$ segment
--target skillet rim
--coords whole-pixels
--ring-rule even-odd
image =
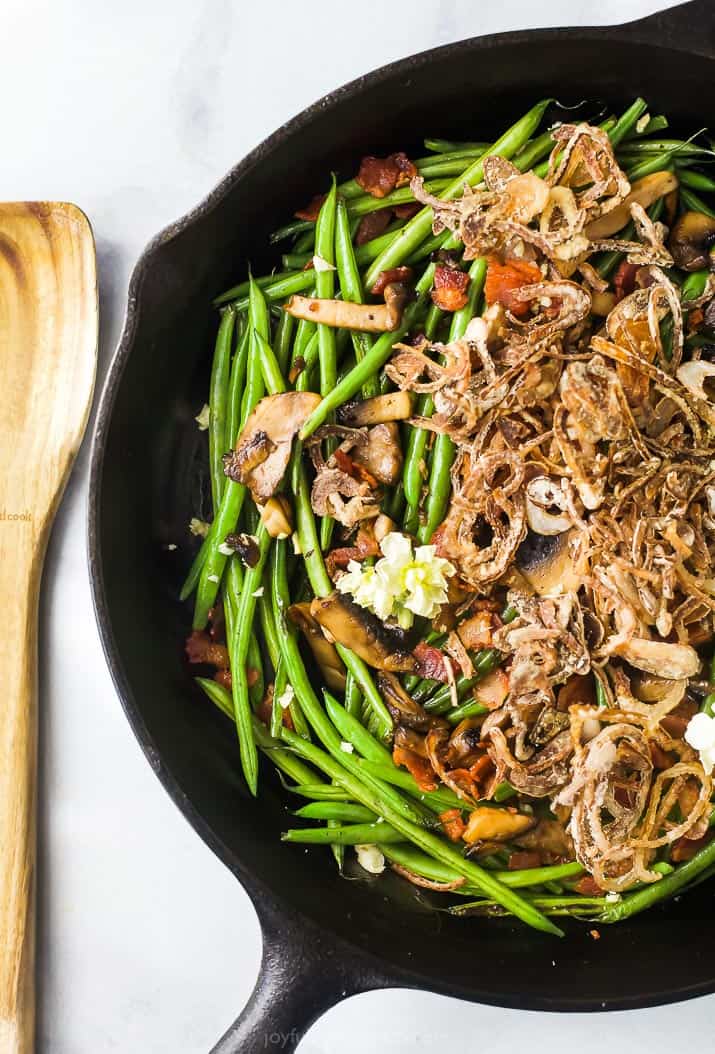
[[[379,957],[309,917],[270,888],[213,829],[181,787],[150,734],[124,669],[113,629],[104,583],[100,509],[107,435],[126,366],[133,349],[139,324],[142,288],[156,253],[194,224],[211,214],[248,172],[265,161],[276,145],[295,137],[318,114],[394,76],[423,68],[436,60],[514,44],[564,43],[591,38],[604,44],[630,42],[646,47],[655,45],[647,30],[658,25],[670,26],[671,34],[656,42],[666,50],[701,55],[712,61],[715,57],[697,37],[681,42],[683,14],[689,9],[703,9],[708,0],[692,0],[638,20],[615,26],[534,29],[472,37],[403,57],[356,78],[320,98],[280,126],[239,161],[196,206],[162,229],[145,247],[131,274],[121,335],[101,387],[91,451],[88,508],[88,559],[93,601],[100,639],[112,680],[133,733],[155,774],[193,829],[225,865],[235,874],[253,902],[264,934],[264,944],[279,919],[303,939],[307,933],[350,956],[355,964],[353,991],[392,986],[423,989],[494,1006],[518,1009],[574,1012],[635,1009],[681,1001],[715,992],[715,970],[710,980],[646,994],[614,997],[605,1002],[594,998],[523,996],[517,991],[497,993],[440,980],[415,969],[408,970]],[[363,985],[355,980],[363,971]]]

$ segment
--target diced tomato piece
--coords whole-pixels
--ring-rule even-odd
[[[535,264],[522,260],[511,258],[503,263],[495,256],[490,256],[485,281],[485,298],[488,305],[499,304],[516,316],[521,318],[529,312],[529,302],[520,300],[513,294],[522,287],[541,282],[543,277],[540,270]]]

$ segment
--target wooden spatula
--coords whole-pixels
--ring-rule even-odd
[[[0,600],[3,608],[0,635],[0,1054],[31,1054],[34,1047],[34,922],[37,756],[37,621],[39,589],[47,540],[58,504],[85,429],[91,403],[96,365],[98,322],[95,250],[90,224],[78,207],[62,203],[0,203]]]

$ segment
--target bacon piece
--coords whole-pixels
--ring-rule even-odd
[[[215,666],[220,669],[227,668],[229,664],[228,653],[225,645],[212,642],[206,631],[194,630],[185,642],[185,653],[190,664],[206,664]]]
[[[417,753],[409,749],[401,747],[395,747],[392,755],[394,763],[398,766],[403,766],[408,769],[422,791],[434,791],[437,787],[437,780],[434,772],[428,760],[420,757]]]
[[[417,672],[424,678],[436,680],[446,683],[448,679],[447,670],[442,652],[438,649],[421,641],[415,648],[413,654],[417,664]]]
[[[376,281],[370,291],[374,295],[378,296],[383,294],[386,286],[391,283],[398,282],[409,282],[413,276],[413,271],[411,267],[407,266],[400,266],[380,272]]]
[[[649,749],[654,768],[663,771],[669,769],[674,763],[673,758],[664,750],[660,746],[655,740],[649,740]]]
[[[469,275],[457,268],[446,265],[441,265],[436,268],[434,278],[434,284],[431,294],[432,302],[442,310],[452,312],[459,310],[467,304],[468,300],[467,290],[470,283]]]
[[[511,258],[502,263],[497,256],[490,256],[485,281],[485,298],[488,305],[498,303],[517,317],[523,317],[528,313],[530,306],[529,301],[525,301],[514,295],[520,289],[525,286],[542,282],[543,278],[540,269],[528,261]]]
[[[634,292],[636,285],[636,277],[641,265],[629,263],[627,260],[623,260],[618,267],[614,275],[613,282],[616,299],[616,303],[620,302],[624,297]]]
[[[383,208],[367,214],[362,217],[355,236],[355,242],[356,246],[360,246],[383,234],[390,222],[392,217],[392,210],[389,208]]]
[[[378,482],[362,463],[355,461],[344,451],[338,448],[334,452],[334,459],[336,464],[339,469],[359,482],[364,482],[373,490],[377,489]]]
[[[674,842],[671,851],[671,858],[673,862],[678,863],[688,861],[694,856],[712,840],[713,836],[713,832],[709,831],[699,839],[689,839],[687,835],[682,837]]]
[[[439,814],[439,818],[443,828],[444,832],[451,841],[458,842],[462,839],[466,826],[462,818],[461,811],[457,808],[449,809]]]
[[[479,702],[485,705],[491,710],[498,709],[503,703],[509,693],[509,678],[503,669],[497,668],[478,683],[474,690],[475,695]]]
[[[306,206],[294,213],[296,218],[308,221],[316,221],[321,208],[327,196],[326,194],[319,194],[314,196]]]
[[[417,202],[413,203],[409,202],[394,206],[394,213],[397,218],[407,220],[411,218],[419,212],[422,206]]]
[[[377,198],[383,198],[393,190],[399,187],[408,185],[417,172],[416,168],[403,152],[396,152],[385,158],[380,158],[370,155],[363,158],[356,179],[357,183],[369,194]]]
[[[592,875],[584,875],[576,884],[574,888],[579,895],[598,897],[603,895],[604,891],[595,880]]]
[[[540,867],[542,863],[541,856],[539,852],[532,850],[520,850],[510,854],[507,867],[511,871],[522,870]]]
[[[462,642],[467,649],[476,650],[483,648],[488,648],[492,646],[493,632],[501,626],[501,621],[496,613],[486,610],[481,610],[458,625],[457,631]]]
[[[213,680],[228,691],[232,691],[232,675],[230,669],[220,669],[216,671]]]

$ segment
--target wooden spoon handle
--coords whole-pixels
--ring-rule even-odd
[[[35,946],[35,886],[37,755],[37,636],[39,587],[42,559],[29,537],[33,531],[27,522],[2,520],[0,524],[0,595],[3,601],[3,626],[0,635],[0,1054],[32,1054],[34,1047],[35,1016],[34,970]]]

